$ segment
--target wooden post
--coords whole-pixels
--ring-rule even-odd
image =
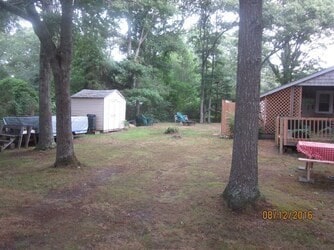
[[[283,133],[284,129],[283,118],[279,118],[280,122],[279,121],[280,127],[280,134],[279,136],[280,140],[279,138],[280,142],[280,146],[279,150],[280,154],[283,154],[283,141],[284,131]]]
[[[278,115],[276,118],[275,133],[275,141],[277,146],[279,146],[279,142],[280,128],[280,118]]]
[[[21,126],[20,129],[19,134],[18,149],[22,148],[21,147],[23,135],[24,126]]]
[[[283,120],[283,146],[286,145],[287,145],[288,131],[288,123],[289,119],[286,117],[282,118]]]
[[[31,126],[27,126],[26,129],[27,131],[25,143],[25,148],[28,148],[31,134],[32,127]]]
[[[308,162],[306,163],[306,167],[307,177],[306,175],[307,182],[310,182],[310,174],[313,162],[312,164],[312,162]]]

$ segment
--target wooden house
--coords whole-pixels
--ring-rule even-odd
[[[286,84],[262,94],[260,97],[260,106],[261,110],[260,119],[263,133],[275,137],[277,143],[282,150],[284,146],[295,145],[298,140],[332,141],[334,137],[334,66],[296,81]]]
[[[126,101],[123,95],[117,90],[92,90],[84,89],[79,92],[71,96],[71,109],[72,115],[89,115],[94,118],[94,126],[93,130],[105,132],[119,130],[124,128],[125,117],[126,111]]]

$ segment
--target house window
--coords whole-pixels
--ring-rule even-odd
[[[316,95],[316,112],[318,113],[322,113],[326,114],[333,113],[333,100],[334,92],[328,91],[318,91]]]

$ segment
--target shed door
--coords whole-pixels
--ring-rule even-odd
[[[119,118],[120,120],[119,113],[119,102],[116,100],[111,100],[109,101],[108,116],[108,129],[118,129],[119,127]]]
[[[117,109],[115,100],[114,99],[111,103],[111,107],[110,122],[110,126],[109,126],[111,129],[115,129],[116,127],[116,122],[115,124],[116,118],[116,111]]]

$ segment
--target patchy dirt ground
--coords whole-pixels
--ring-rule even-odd
[[[263,249],[334,249],[334,216],[333,205],[334,181],[326,177],[334,174],[332,166],[316,166],[313,175],[316,181],[313,185],[298,182],[298,176],[305,174],[295,169],[299,164],[296,152],[279,155],[273,141],[267,140],[259,141],[259,185],[263,196],[255,209],[250,209],[241,214],[234,213],[227,209],[220,197],[228,181],[232,150],[232,141],[219,138],[219,124],[183,127],[173,124],[160,124],[150,127],[136,128],[117,133],[97,135],[89,135],[75,139],[75,147],[77,158],[87,166],[78,170],[50,168],[54,160],[55,151],[39,152],[31,150],[10,150],[0,153],[0,249],[223,249],[227,248],[238,249],[250,248]],[[178,126],[179,137],[164,134],[165,129],[171,126]],[[301,213],[301,218],[283,218],[282,213]]]

